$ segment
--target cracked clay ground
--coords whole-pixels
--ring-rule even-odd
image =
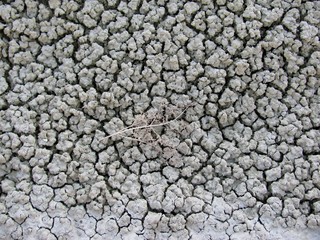
[[[161,240],[320,240],[320,1],[291,0],[88,0],[0,0],[0,240]]]

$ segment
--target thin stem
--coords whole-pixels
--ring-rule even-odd
[[[107,138],[108,138],[121,134],[123,134],[129,131],[140,130],[138,129],[152,128],[164,126],[169,124],[175,121],[180,118],[189,107],[188,105],[176,118],[175,118],[169,121],[157,124],[143,125],[144,126],[132,127],[130,129],[130,126],[112,134],[106,137]]]
[[[144,143],[146,143],[146,142],[140,139],[130,137],[124,136],[120,136],[122,137],[132,141],[136,141]]]

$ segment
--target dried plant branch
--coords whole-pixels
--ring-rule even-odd
[[[147,142],[137,138],[125,136],[121,135],[121,137],[122,137],[129,140],[134,141],[136,141],[141,142],[146,144]]]
[[[113,137],[113,136],[122,135],[128,132],[137,130],[146,129],[151,129],[155,132],[153,129],[153,128],[165,126],[170,124],[179,119],[186,111],[191,105],[188,105],[178,116],[171,120],[155,124],[153,124],[153,123],[155,119],[154,119],[148,124],[140,126],[134,127],[132,125],[110,135],[105,138],[107,139]],[[134,139],[142,142],[144,142],[138,139],[132,138],[132,140]]]

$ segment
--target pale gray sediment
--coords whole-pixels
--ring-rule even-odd
[[[197,1],[163,0],[155,1],[91,0],[7,1],[0,1],[0,239],[37,239],[50,240],[77,239],[81,240],[136,239],[253,240],[300,239],[315,240],[320,238],[320,45],[319,39],[320,19],[320,1],[290,0],[237,0]]]

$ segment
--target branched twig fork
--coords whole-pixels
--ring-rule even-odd
[[[130,131],[139,130],[139,129],[152,128],[164,126],[169,124],[175,121],[181,117],[190,106],[187,106],[178,116],[173,119],[169,121],[164,122],[156,124],[151,124],[145,125],[134,127],[130,126],[112,134],[106,137],[107,139],[117,135],[121,134],[121,135]]]

